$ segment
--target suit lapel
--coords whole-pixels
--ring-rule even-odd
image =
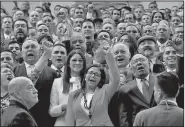
[[[154,91],[154,86],[155,80],[154,76],[150,75],[149,76],[149,90],[150,100],[150,102]]]
[[[137,88],[137,84],[136,80],[133,80],[132,84],[134,85],[134,86],[132,90],[135,94],[136,96],[140,98],[140,100],[141,100],[147,104],[148,104],[148,103],[141,92],[140,91],[138,87]]]
[[[46,73],[44,68],[43,70],[39,76],[38,80],[36,81],[36,85],[35,86],[37,90],[41,88],[42,85],[44,80],[43,79],[44,74],[45,72],[47,76],[47,71]],[[47,77],[46,78],[47,80]]]
[[[22,63],[20,66],[19,72],[19,76],[24,76],[28,77],[26,69],[25,63]]]

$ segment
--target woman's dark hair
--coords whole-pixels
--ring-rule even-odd
[[[39,36],[37,40],[40,45],[42,40],[44,38],[45,38],[49,41],[53,43],[54,43],[52,37],[48,34],[44,34],[40,36]]]
[[[160,13],[162,16],[162,20],[165,20],[164,14],[162,12],[158,11],[159,12],[154,12],[152,15],[151,22],[152,20],[152,24],[153,22],[154,24],[153,19],[156,13]]]
[[[134,55],[136,51],[137,53],[137,43],[136,45],[137,42],[135,38],[136,37],[132,37],[134,36],[127,34],[129,33],[126,33],[122,34],[118,39],[118,43],[120,41],[121,37],[125,36],[126,35],[128,36],[129,48],[130,53],[131,55],[131,59]]]
[[[80,93],[85,91],[86,85],[86,83],[85,78],[87,73],[90,68],[95,67],[100,69],[101,77],[100,81],[97,86],[98,88],[102,88],[105,83],[106,76],[105,73],[104,69],[99,65],[97,64],[93,64],[87,68],[85,72],[85,74],[82,81],[81,88],[80,90],[76,90],[78,91],[74,94],[74,98],[72,99],[76,99],[79,95]]]
[[[68,55],[66,61],[64,70],[63,81],[63,93],[69,93],[70,87],[71,70],[70,65],[70,61],[73,55],[78,54],[82,57],[83,61],[83,67],[81,71],[80,71],[81,85],[84,77],[86,66],[86,60],[82,53],[81,52],[76,50],[72,50]]]

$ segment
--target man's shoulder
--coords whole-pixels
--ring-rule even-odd
[[[133,80],[129,82],[120,87],[120,91],[119,89],[120,92],[128,93],[130,91],[134,88],[135,88],[136,84],[136,82],[137,81]]]

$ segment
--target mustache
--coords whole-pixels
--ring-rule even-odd
[[[145,46],[143,49],[144,51],[147,50],[151,50],[153,49],[149,46]]]
[[[24,33],[22,29],[18,29],[17,32],[18,33]]]

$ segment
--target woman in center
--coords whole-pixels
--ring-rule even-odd
[[[105,73],[103,69],[98,65],[93,64],[88,68],[86,70],[83,81],[82,80],[82,85],[81,89],[75,91],[69,94],[66,117],[65,120],[67,126],[113,126],[108,114],[108,105],[113,95],[117,90],[119,85],[120,77],[118,69],[115,60],[111,51],[111,49],[107,50],[109,51],[105,50],[105,55],[106,61],[108,65],[110,77],[109,80],[109,84],[104,84],[105,80]]]

